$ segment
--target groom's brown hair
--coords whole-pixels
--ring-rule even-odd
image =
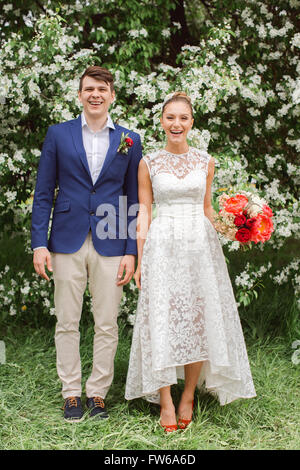
[[[114,90],[114,80],[113,76],[110,71],[106,69],[99,66],[89,66],[84,72],[80,79],[79,87],[79,91],[82,91],[82,85],[84,77],[88,76],[92,77],[97,80],[102,81],[103,81],[109,85],[112,93]]]

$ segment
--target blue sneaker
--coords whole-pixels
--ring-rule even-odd
[[[90,397],[92,398],[88,398],[86,403],[87,407],[91,410],[90,413],[90,417],[94,417],[97,419],[107,419],[109,418],[103,399],[100,397]]]
[[[65,399],[64,405],[63,410],[64,408],[64,417],[65,421],[70,422],[80,422],[83,420],[83,416],[84,414],[82,406],[80,397],[74,397],[72,396]]]

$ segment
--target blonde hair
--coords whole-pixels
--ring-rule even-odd
[[[191,114],[193,117],[193,110],[191,100],[189,96],[184,92],[182,91],[177,91],[179,92],[175,92],[171,95],[168,95],[165,100],[162,107],[162,115],[164,112],[166,107],[169,103],[174,102],[182,101],[186,103],[190,108]]]

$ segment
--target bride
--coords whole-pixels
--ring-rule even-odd
[[[193,111],[190,98],[184,92],[176,92],[165,100],[162,109],[161,123],[167,138],[166,147],[144,156],[140,163],[138,173],[140,210],[138,218],[138,264],[135,276],[136,284],[140,290],[130,356],[125,395],[127,400],[142,397],[151,402],[161,404],[160,425],[168,432],[186,428],[192,419],[195,388],[205,384],[206,389],[218,397],[222,406],[238,398],[248,398],[256,396],[250,370],[246,348],[231,284],[224,256],[214,226],[214,213],[211,203],[211,189],[214,173],[214,160],[207,152],[188,146],[187,136],[193,124]],[[171,393],[171,385],[176,384],[179,379],[185,379],[185,384],[176,415]],[[151,210],[154,201],[157,209],[157,217],[152,221]]]

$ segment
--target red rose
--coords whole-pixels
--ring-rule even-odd
[[[248,229],[251,229],[256,221],[256,218],[252,217],[254,218],[248,218],[250,219],[246,220],[245,224]]]
[[[236,240],[240,242],[245,243],[249,241],[250,239],[250,230],[246,228],[240,228],[235,235]]]
[[[237,226],[241,226],[245,224],[246,220],[246,217],[243,215],[237,215],[234,220],[234,224]]]
[[[127,145],[127,146],[132,147],[133,143],[133,140],[129,137],[128,136],[125,140],[125,141]]]

